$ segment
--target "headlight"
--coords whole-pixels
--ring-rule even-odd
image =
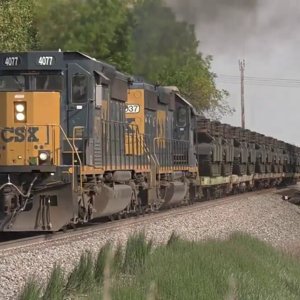
[[[41,152],[39,155],[39,159],[42,161],[46,161],[48,158],[48,154],[44,152]]]
[[[26,107],[26,102],[21,102],[17,101],[19,102],[14,102],[14,108],[15,122],[26,122],[26,116],[27,112]]]
[[[16,104],[15,108],[18,113],[20,113],[24,112],[25,108],[25,105],[20,103],[21,104]]]
[[[21,113],[17,113],[16,116],[17,121],[24,121],[25,119],[25,114],[20,112]]]

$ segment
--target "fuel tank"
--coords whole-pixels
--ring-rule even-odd
[[[164,197],[164,202],[162,206],[162,207],[166,207],[175,205],[179,204],[183,201],[185,197],[188,192],[188,184],[184,182],[174,181],[176,182],[171,182],[167,188],[166,189]]]
[[[107,185],[103,184],[103,185],[97,187],[97,191],[96,191],[94,207],[96,211],[94,214],[94,217],[103,217],[111,215],[120,212],[126,208],[130,204],[132,196],[132,189],[130,186],[123,184],[115,184],[111,187]]]

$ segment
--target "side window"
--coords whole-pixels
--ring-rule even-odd
[[[104,100],[108,101],[109,99],[109,86],[103,86],[103,100]]]
[[[176,122],[178,127],[186,127],[187,117],[187,111],[185,107],[179,107],[177,111],[177,118]]]
[[[73,76],[72,81],[72,102],[75,103],[83,103],[87,102],[87,76],[81,74],[77,74]]]

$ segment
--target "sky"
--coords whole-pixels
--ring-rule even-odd
[[[197,37],[200,42],[199,50],[204,54],[213,54],[212,70],[218,75],[217,84],[218,89],[226,89],[230,94],[228,102],[235,110],[232,116],[225,117],[220,121],[236,126],[240,126],[240,86],[239,79],[240,73],[238,63],[238,59],[245,59],[246,64],[245,71],[245,106],[246,128],[293,144],[300,145],[300,34],[299,26],[300,14],[300,2],[295,0],[165,0],[174,11],[179,19],[195,25]]]

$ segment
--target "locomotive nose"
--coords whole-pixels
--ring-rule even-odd
[[[0,110],[0,149],[6,150],[0,153],[0,166],[26,166],[49,165],[59,165],[60,161],[60,92],[27,92],[0,92],[0,104],[3,109]]]

